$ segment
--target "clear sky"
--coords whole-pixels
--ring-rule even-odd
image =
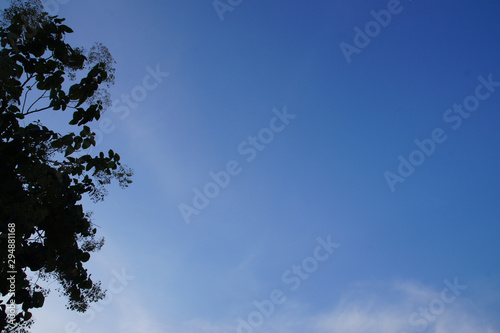
[[[117,83],[111,90],[115,104],[93,128],[103,134],[95,151],[113,149],[135,170],[134,183],[126,191],[113,186],[106,200],[98,204],[86,203],[107,242],[102,251],[93,256],[88,266],[93,278],[100,279],[110,296],[83,316],[66,310],[55,289],[43,309],[34,312],[37,321],[32,332],[247,333],[255,332],[368,333],[390,332],[469,333],[500,333],[499,153],[500,91],[500,3],[496,0],[460,1],[405,0],[297,1],[203,0],[104,1],[45,0],[49,12],[63,16],[76,32],[67,38],[72,44],[90,47],[95,40],[108,46],[117,63]]]

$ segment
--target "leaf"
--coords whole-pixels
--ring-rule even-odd
[[[85,125],[83,128],[84,129],[80,132],[80,136],[85,137],[83,136],[87,136],[91,134],[91,131],[89,127]]]
[[[60,25],[60,29],[64,32],[69,33],[73,33],[73,30],[72,29],[65,25]]]
[[[15,299],[18,304],[26,302],[30,297],[29,293],[26,289],[22,289],[18,291],[16,291]]]
[[[45,298],[42,292],[34,292],[33,295],[33,307],[35,308],[39,308],[43,306]]]
[[[75,84],[71,86],[69,90],[68,95],[72,100],[75,100],[80,98],[81,92],[80,88],[81,88],[80,84]]]
[[[91,145],[91,143],[89,139],[85,139],[83,142],[82,147],[84,149],[88,149]]]
[[[32,318],[32,313],[28,311],[26,311],[24,316],[24,320],[27,321]]]
[[[80,260],[83,262],[87,262],[90,258],[90,254],[87,252],[85,252],[80,255]]]
[[[54,140],[56,141],[52,141],[51,144],[52,147],[58,149],[58,148],[62,148],[64,144],[63,144],[61,140]]]
[[[61,142],[66,146],[72,145],[73,141],[73,133],[65,135],[61,138]]]
[[[92,288],[92,286],[93,284],[91,280],[87,280],[83,281],[83,282],[79,284],[79,287],[83,289],[88,289]]]
[[[75,150],[72,146],[68,146],[65,152],[65,156],[71,155]]]

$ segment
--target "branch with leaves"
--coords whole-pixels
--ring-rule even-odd
[[[31,309],[43,306],[47,291],[40,286],[38,280],[56,281],[61,285],[60,291],[68,300],[68,309],[85,312],[90,303],[102,299],[105,294],[98,282],[93,282],[83,264],[90,259],[90,253],[100,250],[105,240],[97,237],[97,229],[80,202],[85,194],[97,202],[105,198],[107,185],[116,179],[121,187],[127,187],[131,182],[132,170],[122,164],[120,156],[112,150],[100,153],[96,156],[75,154],[96,145],[95,135],[87,124],[98,120],[110,102],[106,88],[114,83],[114,60],[105,46],[96,43],[87,53],[83,48],[73,47],[65,42],[65,35],[74,31],[63,23],[64,19],[46,14],[39,0],[16,1],[3,13],[0,28],[0,149],[0,291],[3,296],[9,295],[7,260],[7,237],[9,225],[15,225],[16,265],[14,300],[20,310],[13,321],[8,322],[6,305],[0,299],[0,331],[25,332],[33,322]],[[78,130],[63,134],[54,132],[38,121],[30,121],[30,115],[48,110],[73,113],[70,124]],[[32,275],[38,276],[35,281],[29,280]]]

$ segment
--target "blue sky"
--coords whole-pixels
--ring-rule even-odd
[[[95,40],[108,46],[117,63],[117,83],[111,90],[115,104],[93,128],[105,132],[95,151],[113,149],[135,170],[134,183],[126,191],[114,186],[103,204],[86,203],[107,242],[88,264],[90,273],[112,291],[106,301],[82,316],[68,311],[54,289],[44,308],[37,311],[33,332],[311,332],[370,333],[375,332],[500,333],[500,260],[498,193],[500,178],[498,157],[500,96],[499,2],[492,0],[469,2],[417,0],[332,2],[220,0],[217,8],[232,8],[219,14],[211,1],[103,1],[53,0],[44,2],[51,13],[62,15],[76,32],[67,38],[72,44],[90,47]],[[197,189],[203,194],[208,187],[208,197],[196,208],[193,203]],[[346,57],[340,45],[358,49]],[[179,206],[197,211],[186,218]],[[210,173],[219,174],[219,186]],[[46,122],[59,121],[48,114]]]

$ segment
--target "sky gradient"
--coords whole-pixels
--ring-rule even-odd
[[[110,89],[114,103],[93,128],[101,137],[93,152],[113,150],[135,171],[134,182],[126,191],[113,186],[104,203],[85,202],[107,243],[88,263],[89,272],[109,290],[107,298],[82,316],[64,309],[64,299],[57,297],[56,285],[44,308],[33,312],[37,321],[32,332],[247,333],[255,332],[368,333],[382,332],[475,333],[500,333],[500,293],[499,190],[500,56],[500,4],[497,0],[462,1],[401,0],[332,2],[284,1],[263,2],[232,0],[135,1],[43,0],[50,13],[60,15],[75,32],[66,41],[89,48],[96,41],[108,46],[117,63],[116,84]],[[66,120],[57,113],[41,121],[61,128]]]

